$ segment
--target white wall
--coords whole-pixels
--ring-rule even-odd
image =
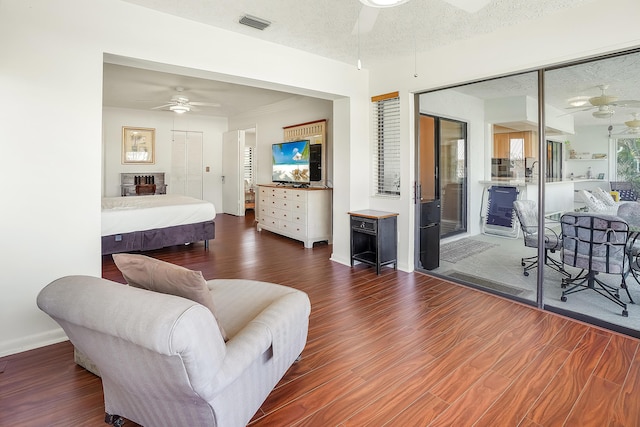
[[[250,84],[328,99],[356,98],[365,101],[353,103],[350,111],[340,110],[344,117],[332,117],[340,133],[333,132],[334,140],[340,140],[340,150],[349,151],[351,139],[368,140],[368,126],[350,126],[351,114],[366,116],[369,72],[308,53],[260,41],[115,0],[30,0],[1,0],[0,6],[0,87],[4,97],[0,107],[1,126],[3,199],[7,200],[0,223],[3,238],[0,248],[5,260],[0,276],[0,356],[47,344],[65,338],[56,324],[36,307],[35,300],[41,288],[58,277],[73,274],[101,275],[100,235],[100,199],[102,191],[102,71],[104,54],[184,67],[237,83]],[[349,208],[349,190],[334,182],[334,206],[345,213]],[[349,245],[342,242],[333,248],[340,258],[348,257]],[[308,67],[297,69],[289,67],[289,63],[306,63]],[[367,163],[365,159],[356,159],[355,167]]]
[[[165,172],[165,184],[171,184],[171,164],[172,130],[202,132],[203,136],[203,198],[215,204],[217,213],[223,211],[221,190],[221,171],[222,165],[221,158],[222,134],[228,130],[227,118],[199,116],[190,113],[181,115],[171,112],[148,111],[105,107],[103,111],[103,177],[104,181],[103,194],[107,197],[120,196],[120,173],[137,173]],[[155,165],[123,165],[121,161],[122,133],[122,126],[155,128]],[[207,166],[211,167],[210,172],[205,171]],[[172,193],[170,186],[166,192]]]
[[[566,140],[570,140],[570,147],[578,153],[604,153],[610,156],[609,148],[610,140],[608,136],[608,123],[606,120],[603,125],[585,126],[576,127],[574,135],[567,136]],[[594,178],[600,173],[604,173],[606,182],[614,180],[610,179],[609,162],[609,158],[606,160],[570,160],[568,152],[565,146],[565,161],[564,174],[567,178],[572,172],[575,177],[585,176],[588,168],[590,167]]]

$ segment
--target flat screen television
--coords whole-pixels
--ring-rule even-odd
[[[272,182],[299,185],[308,185],[310,181],[310,140],[303,140],[272,144]]]

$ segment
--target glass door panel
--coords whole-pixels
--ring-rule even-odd
[[[466,198],[466,124],[461,122],[439,118],[439,167],[441,203],[441,223],[440,236],[444,238],[466,231]]]
[[[555,166],[548,162],[562,155],[556,151],[564,149],[562,179],[547,183],[545,190],[545,209],[567,214],[584,211],[596,216],[617,214],[617,205],[605,207],[612,184],[619,185],[621,181],[632,188],[640,182],[632,147],[625,143],[625,135],[631,132],[631,141],[635,140],[637,130],[626,123],[636,124],[633,120],[640,103],[640,53],[631,53],[581,63],[546,71],[544,76],[546,108],[545,117],[547,128],[546,140],[550,142],[547,169],[552,174]],[[592,264],[592,272],[622,303],[627,305],[628,317],[622,316],[623,306],[593,290],[600,286],[596,280],[586,282],[587,287],[580,286],[580,278],[589,273],[589,267],[583,273],[582,266],[569,263],[563,266],[571,278],[558,273],[544,274],[544,308],[622,332],[640,335],[640,304],[629,304],[629,297],[620,284],[625,282],[632,298],[640,301],[640,286],[632,274],[596,272]],[[627,272],[630,264],[628,257],[621,257]],[[568,132],[561,129],[567,122],[572,126]],[[597,265],[603,265],[607,260],[599,259]],[[565,247],[572,240],[564,238]],[[591,203],[596,199],[603,203]]]
[[[537,197],[537,184],[525,180],[525,158],[538,158],[537,128],[528,120],[537,113],[537,73],[528,73],[426,93],[419,95],[420,121],[419,133],[421,142],[426,128],[423,124],[423,117],[428,117],[438,158],[436,191],[433,196],[441,198],[441,234],[439,264],[432,272],[460,282],[511,298],[533,304],[537,295],[536,268],[525,274],[521,259],[535,256],[538,250],[526,246],[513,210],[513,201]],[[434,163],[426,163],[417,152],[417,177],[433,171]],[[530,110],[517,121],[513,112]],[[532,89],[530,93],[521,91],[524,87]],[[424,187],[425,181],[419,177],[419,183]]]

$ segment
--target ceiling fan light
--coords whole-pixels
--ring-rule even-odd
[[[383,8],[392,7],[400,5],[409,1],[410,0],[360,0],[360,2],[366,6],[377,8]]]
[[[605,110],[601,110],[595,111],[592,113],[593,117],[598,118],[604,119],[609,118],[615,113],[615,111],[611,109],[607,109]]]
[[[175,113],[182,114],[189,111],[190,111],[190,107],[185,105],[173,105],[169,107],[170,111],[177,112]]]

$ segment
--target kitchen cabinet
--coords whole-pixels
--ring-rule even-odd
[[[537,133],[532,131],[524,131],[520,132],[496,133],[493,136],[493,158],[511,158],[511,140],[523,140],[523,151],[524,157],[538,158],[538,144]]]
[[[493,158],[510,158],[510,148],[509,133],[502,133],[500,134],[494,134],[493,136],[494,140],[493,144]]]

